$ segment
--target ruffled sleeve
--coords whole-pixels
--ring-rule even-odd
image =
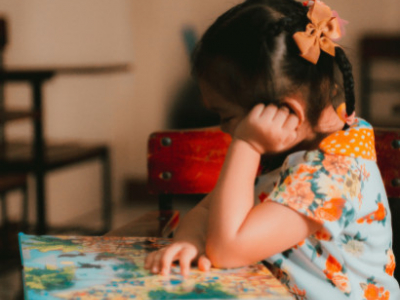
[[[343,156],[324,154],[323,152],[316,150],[317,151],[305,152],[303,161],[294,163],[287,163],[282,167],[280,179],[266,200],[277,202],[290,208],[322,224],[331,236],[338,236],[347,225],[354,221],[355,217],[355,212],[353,202],[360,190],[358,177],[354,173],[352,166],[353,159],[349,157]]]

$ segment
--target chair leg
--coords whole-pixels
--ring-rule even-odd
[[[47,230],[46,211],[45,187],[45,176],[44,171],[40,170],[36,172],[36,190],[37,212],[37,224],[36,233],[39,234],[45,234]]]
[[[108,148],[102,157],[103,171],[103,180],[102,178],[103,184],[103,232],[107,232],[110,231],[112,224],[112,203],[111,180],[111,169],[109,153]]]
[[[7,225],[5,224],[8,223],[7,211],[6,202],[6,197],[5,193],[0,193],[1,208],[2,214],[2,221],[3,225]]]
[[[28,228],[28,186],[26,182],[25,185],[21,188],[22,196],[22,231],[26,231]]]
[[[169,194],[160,194],[158,199],[159,201],[159,210],[162,211],[169,211],[173,209],[173,195]]]
[[[8,254],[8,219],[7,212],[6,197],[6,193],[2,192],[1,194],[0,192],[0,197],[2,216],[2,247],[4,251],[5,254]]]

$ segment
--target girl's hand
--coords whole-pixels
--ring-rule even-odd
[[[245,141],[252,146],[255,150],[261,154],[269,153],[270,154],[281,152],[289,149],[295,145],[297,134],[296,129],[299,124],[299,120],[297,116],[291,113],[287,107],[283,107],[279,108],[273,104],[266,106],[263,104],[257,104],[237,126],[234,133],[234,137],[241,139]]]
[[[204,255],[204,251],[200,254],[197,247],[193,244],[188,242],[178,241],[164,248],[157,251],[151,252],[146,258],[144,268],[150,270],[153,274],[169,275],[173,261],[179,261],[181,273],[184,277],[188,276],[189,274],[191,263],[197,259],[198,266],[201,271],[210,271],[211,263],[208,258]]]

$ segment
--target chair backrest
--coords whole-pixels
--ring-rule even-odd
[[[217,127],[211,127],[198,130],[164,131],[151,134],[148,143],[148,184],[149,192],[153,194],[207,194],[213,189],[218,177],[229,145],[231,141],[230,136],[224,133]]]

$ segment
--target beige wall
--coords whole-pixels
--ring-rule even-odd
[[[47,137],[54,139],[73,139],[108,143],[112,149],[114,202],[122,198],[122,180],[127,177],[146,178],[146,141],[150,132],[165,127],[165,112],[180,85],[189,75],[189,65],[181,33],[182,27],[187,24],[195,27],[201,33],[223,10],[241,1],[233,0],[30,0],[20,1],[0,0],[0,13],[8,16],[10,27],[10,39],[5,58],[7,65],[27,65],[31,66],[96,64],[126,62],[132,66],[132,71],[125,74],[90,76],[59,76],[47,84],[45,90],[45,129]],[[97,207],[100,199],[99,173],[100,169],[97,164],[91,163],[52,173],[48,176],[48,198],[49,218],[52,223],[62,222]],[[357,44],[359,35],[365,32],[382,30],[397,31],[400,27],[400,3],[396,0],[327,0],[340,14],[343,19],[349,20],[348,33],[342,43],[348,49],[358,71]],[[7,88],[7,106],[23,106],[29,103],[29,90],[27,86],[13,85]],[[29,136],[31,128],[26,123],[11,124],[7,129],[8,136]],[[14,205],[14,215],[18,206]]]

